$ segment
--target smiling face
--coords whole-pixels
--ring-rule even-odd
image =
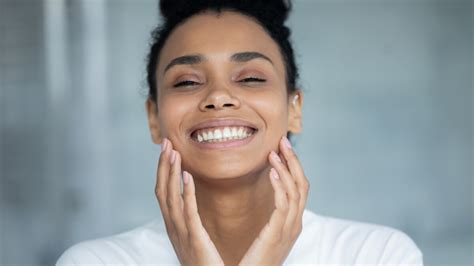
[[[263,28],[251,18],[238,13],[225,11],[219,14],[208,12],[193,16],[174,30],[167,40],[161,52],[156,74],[158,91],[157,106],[150,100],[146,101],[150,129],[155,143],[160,143],[163,137],[168,138],[182,157],[183,168],[197,177],[213,179],[231,178],[254,174],[267,168],[268,164],[267,158],[271,150],[277,150],[279,140],[289,132],[298,133],[301,128],[301,112],[302,96],[300,91],[298,99],[293,106],[293,95],[287,94],[284,62],[277,45]]]

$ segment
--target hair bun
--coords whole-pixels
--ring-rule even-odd
[[[159,6],[161,15],[167,20],[171,20],[174,18],[178,18],[186,15],[198,11],[210,8],[212,9],[219,10],[228,8],[232,9],[232,8],[250,13],[263,13],[277,22],[283,23],[287,18],[292,7],[291,0],[160,0]]]
[[[241,2],[245,2],[249,5],[252,5],[254,2],[256,6],[254,12],[260,13],[266,10],[269,16],[271,16],[275,20],[279,22],[284,23],[288,17],[291,10],[292,5],[291,4],[291,0],[250,0],[246,1],[244,0]]]
[[[159,5],[160,12],[162,16],[166,19],[170,19],[173,17],[178,16],[185,10],[189,9],[189,5],[195,1],[189,0],[191,1],[183,0],[160,0]],[[200,2],[202,1],[196,0],[196,2]]]

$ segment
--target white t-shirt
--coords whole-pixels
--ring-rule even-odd
[[[283,265],[400,265],[423,265],[422,254],[414,242],[404,233],[395,229],[383,226],[338,219],[318,215],[306,209],[303,215],[303,229]],[[180,265],[161,219],[158,219],[128,232],[104,238],[82,242],[71,247],[64,252],[57,262],[56,266],[67,265]]]

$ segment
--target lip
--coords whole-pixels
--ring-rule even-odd
[[[253,140],[255,136],[258,132],[258,129],[256,125],[250,122],[238,119],[220,118],[222,119],[213,119],[209,120],[199,123],[194,126],[189,130],[188,135],[189,139],[193,144],[202,149],[210,149],[208,150],[217,149],[236,148],[247,144]],[[251,128],[255,131],[252,135],[244,139],[235,140],[231,140],[223,142],[202,142],[200,143],[194,140],[192,137],[193,132],[200,129],[216,127],[227,127],[225,126],[247,127]]]
[[[257,133],[257,130],[255,133],[248,137],[244,139],[235,140],[231,140],[223,142],[202,142],[200,143],[192,139],[191,140],[192,143],[198,147],[202,149],[212,150],[213,149],[218,149],[235,148],[243,146],[251,142]]]
[[[212,119],[197,124],[192,127],[188,132],[188,136],[191,137],[192,133],[197,130],[207,128],[217,127],[234,126],[238,127],[241,126],[248,127],[254,129],[255,131],[259,131],[258,130],[257,126],[250,122],[238,119]]]

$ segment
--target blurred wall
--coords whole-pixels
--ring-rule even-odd
[[[392,226],[407,232],[423,250],[426,265],[473,265],[473,175],[472,171],[473,3],[469,0],[294,0],[294,12],[289,20],[301,73],[301,86],[304,92],[304,132],[295,138],[296,149],[312,182],[308,208],[321,214]],[[160,215],[153,192],[159,147],[152,144],[148,133],[144,103],[146,94],[145,77],[145,61],[150,31],[159,19],[155,0],[0,0],[0,265],[52,265],[63,250],[76,242],[117,233],[142,224]]]

